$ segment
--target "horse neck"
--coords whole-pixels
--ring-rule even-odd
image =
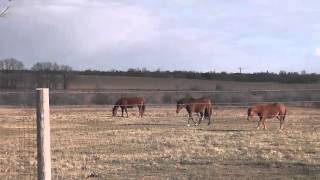
[[[261,106],[254,106],[256,107],[252,107],[251,111],[256,112],[254,113],[259,113],[263,111],[263,107]]]
[[[191,105],[186,105],[185,108],[186,109],[188,113],[192,113],[193,106],[190,104]]]
[[[187,97],[189,98],[185,98],[180,101],[180,103],[186,105],[190,103],[191,101],[196,100],[194,98],[190,97],[191,98]]]
[[[116,106],[117,105],[119,106],[128,105],[128,100],[126,98],[122,98],[116,102]]]

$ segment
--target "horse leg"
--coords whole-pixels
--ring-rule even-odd
[[[142,107],[142,117],[144,115],[145,111],[145,104],[143,104]]]
[[[200,125],[202,120],[203,120],[204,116],[204,113],[202,112],[200,112],[200,115],[198,125]]]
[[[198,123],[194,121],[193,117],[192,116],[191,114],[191,119],[196,127],[197,125],[198,127]]]
[[[208,123],[208,127],[211,123],[211,117],[212,111],[211,113],[212,110],[210,106],[207,110],[208,111],[207,113]]]
[[[124,111],[124,107],[121,107],[122,115],[123,118]]]
[[[140,105],[138,107],[139,112],[139,116],[137,117],[142,117],[142,114],[141,109],[142,109]]]
[[[127,116],[128,118],[128,114],[127,107],[126,105],[125,108],[124,108]]]
[[[267,130],[266,123],[265,124],[266,119],[263,119],[262,124],[263,122],[264,130]]]
[[[190,119],[194,122],[193,118],[192,117],[192,112],[188,112],[189,115],[187,127],[188,126],[189,128],[190,124]]]
[[[143,108],[141,104],[140,109],[140,115],[142,119],[143,113]]]
[[[259,121],[258,122],[257,129],[256,127],[257,130],[261,128],[260,127],[262,120],[262,116],[261,116]]]
[[[140,105],[141,119],[143,117],[143,113],[144,113],[143,109],[143,105]]]
[[[280,126],[279,130],[283,130],[283,126],[284,122],[281,118],[280,122]]]
[[[285,117],[286,116],[282,115],[280,117],[280,129],[278,130],[283,130],[284,122]]]

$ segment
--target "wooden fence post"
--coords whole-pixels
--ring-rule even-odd
[[[38,180],[51,180],[51,159],[50,138],[50,128],[49,107],[49,89],[47,88],[38,88],[36,89],[37,95],[37,102],[36,106],[37,116],[37,164]]]

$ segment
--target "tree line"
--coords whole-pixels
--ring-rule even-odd
[[[79,74],[84,75],[94,75],[125,76],[149,77],[168,78],[183,78],[192,79],[215,80],[228,81],[251,82],[268,82],[291,83],[315,83],[319,82],[320,78],[320,74],[312,73],[309,74],[304,71],[299,72],[291,72],[281,71],[278,73],[269,72],[245,73],[238,73],[216,72],[212,71],[208,72],[183,71],[164,71],[158,70],[154,71],[150,71],[144,68],[141,69],[137,68],[135,69],[131,68],[126,71],[113,70],[107,71],[88,70],[76,72]]]
[[[178,71],[162,71],[159,69],[155,71],[151,71],[144,68],[131,68],[126,71],[113,70],[105,71],[90,70],[78,71],[74,70],[71,66],[59,64],[52,62],[41,62],[35,63],[29,70],[24,66],[23,62],[17,60],[13,58],[9,58],[0,60],[0,88],[5,89],[29,89],[39,87],[45,87],[53,89],[68,89],[68,86],[73,79],[80,75],[84,75],[89,76],[93,75],[106,76],[129,76],[144,77],[167,78],[182,78],[195,79],[216,80],[229,81],[252,82],[268,82],[291,83],[315,83],[320,81],[320,74],[301,72],[289,72],[281,71],[278,73],[267,72],[249,73],[243,73],[211,72]]]
[[[72,67],[51,62],[40,62],[36,63],[29,69],[25,68],[24,64],[20,61],[13,58],[9,58],[7,59],[0,60],[0,88],[5,89],[29,89],[39,87],[45,87],[53,89],[67,89],[68,84],[69,84],[71,79],[74,77],[74,73]]]

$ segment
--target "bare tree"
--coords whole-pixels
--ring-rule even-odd
[[[10,7],[10,2],[13,0],[4,0],[2,1],[0,0],[0,5],[4,5],[2,6],[0,6],[0,17],[4,17],[7,13]]]
[[[8,70],[12,71],[17,70],[23,70],[24,68],[24,66],[22,62],[17,60],[13,58],[9,58],[1,60],[0,61],[0,70]]]
[[[70,81],[73,77],[72,69],[70,66],[64,65],[60,65],[56,63],[48,62],[39,62],[35,64],[34,64],[31,69],[34,73],[34,79],[37,87],[46,87],[50,88],[57,89],[59,85],[62,85],[64,89],[67,89],[67,87]]]
[[[58,78],[57,71],[59,70],[59,66],[57,63],[45,62],[38,62],[31,67],[31,69],[34,73],[33,72],[34,76],[33,78],[35,81],[36,86],[39,87],[51,88],[56,89],[58,85]]]
[[[8,58],[6,59],[0,60],[0,70],[1,80],[0,84],[2,88],[14,88],[14,90],[17,86],[18,81],[22,81],[23,79],[22,75],[21,74],[21,70],[25,69],[24,68],[24,66],[22,62],[17,60],[13,58]]]
[[[74,77],[74,74],[72,70],[72,67],[71,67],[67,65],[60,65],[60,71],[62,72],[63,80],[63,89],[67,89],[68,86],[70,82]]]
[[[34,64],[31,69],[33,71],[59,71],[59,65],[57,63],[47,62],[39,62],[35,64]]]

